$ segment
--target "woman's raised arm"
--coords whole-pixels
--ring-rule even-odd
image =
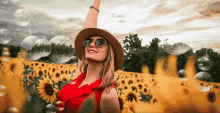
[[[89,12],[84,23],[83,28],[83,29],[88,28],[97,28],[97,24],[98,14],[99,13],[96,9],[100,10],[99,9],[99,5],[100,7],[101,0],[94,0],[93,6],[96,8],[90,8]]]
[[[99,5],[100,7],[101,0],[94,0],[93,7],[95,8],[90,8],[89,12],[85,20],[83,27],[83,29],[88,28],[97,28],[97,24],[98,14],[99,13],[96,9],[100,10],[99,9]],[[78,59],[78,67],[77,76],[81,74],[80,69],[81,64],[82,66],[82,61]]]

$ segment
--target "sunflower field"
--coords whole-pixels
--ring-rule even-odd
[[[155,74],[150,74],[149,70],[147,66],[142,66],[142,73],[128,72],[121,70],[115,71],[115,78],[117,81],[117,90],[121,113],[169,113],[180,112],[184,113],[189,112],[220,112],[220,83],[201,81],[193,78],[196,73],[195,68],[195,59],[193,56],[188,58],[185,68],[186,71],[185,78],[179,78],[176,64],[177,60],[177,56],[171,54],[168,59],[168,66],[164,67],[164,59],[159,59],[156,64],[155,70]],[[22,57],[12,58],[4,59],[6,58],[0,57],[0,64],[0,112],[21,113],[25,112],[40,113],[38,112],[47,113],[55,112],[58,110],[64,110],[64,108],[56,108],[56,104],[60,104],[56,100],[57,95],[62,87],[77,77],[78,66],[69,64],[47,63],[28,60]]]

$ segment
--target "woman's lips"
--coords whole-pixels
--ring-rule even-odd
[[[90,50],[90,51],[87,52],[91,53],[98,53],[96,51]]]

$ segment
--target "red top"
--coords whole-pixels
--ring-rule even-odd
[[[69,83],[64,86],[60,91],[57,97],[57,102],[60,101],[64,102],[64,104],[57,104],[57,113],[77,113],[78,110],[81,109],[85,110],[83,105],[86,105],[81,103],[85,103],[89,98],[87,98],[88,96],[92,97],[94,96],[93,100],[96,112],[95,110],[93,113],[100,113],[100,101],[101,95],[105,88],[101,91],[95,90],[101,85],[102,77],[89,85],[87,84],[84,85],[78,88],[78,87],[82,82],[85,78],[86,77],[86,73],[81,73],[77,78],[73,80]],[[59,109],[59,108],[64,108],[61,112]],[[112,84],[115,89],[116,89],[114,85],[115,84]],[[86,103],[90,105],[92,103]]]

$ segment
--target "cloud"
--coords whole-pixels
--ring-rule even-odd
[[[124,23],[126,21],[123,20],[121,20],[117,22],[121,23]]]
[[[54,0],[24,0],[27,2],[31,2],[33,4],[50,4],[54,2]]]
[[[126,16],[121,14],[117,15],[114,13],[112,13],[112,17],[115,17],[120,18],[124,17]]]

